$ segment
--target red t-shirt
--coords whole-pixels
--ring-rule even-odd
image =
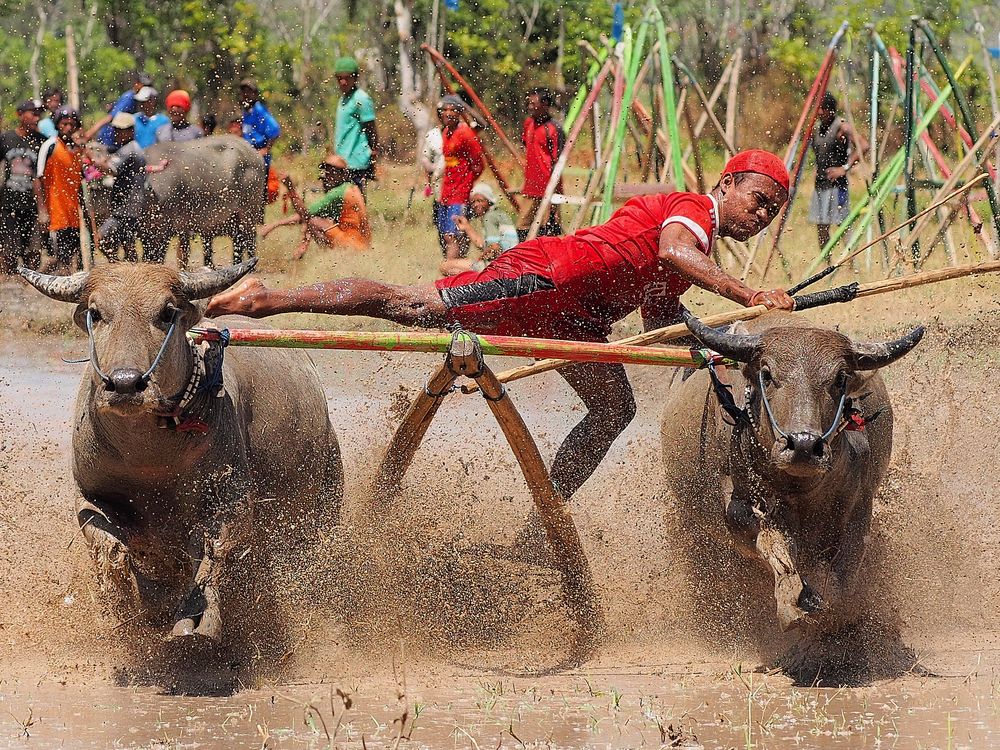
[[[524,120],[522,131],[522,141],[526,150],[526,161],[524,185],[521,192],[523,196],[538,198],[543,197],[554,167],[559,155],[559,127],[551,118],[542,123],[536,123],[532,116]]]
[[[458,124],[454,131],[450,132],[446,129],[442,128],[443,152],[445,167],[442,182],[440,202],[445,205],[467,204],[474,183],[484,169],[482,146],[470,126],[463,122]]]

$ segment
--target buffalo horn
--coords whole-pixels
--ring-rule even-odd
[[[886,342],[852,342],[852,349],[855,360],[855,369],[860,370],[874,370],[890,364],[908,353],[920,342],[925,331],[924,326],[918,326],[901,338]]]
[[[244,276],[252,271],[257,263],[257,257],[252,257],[242,263],[213,270],[194,273],[183,272],[179,273],[182,295],[189,300],[200,299],[210,297],[230,287]]]
[[[20,275],[39,291],[51,298],[63,302],[78,303],[87,281],[90,272],[82,271],[70,276],[63,276],[44,274],[23,267],[18,269]]]
[[[708,348],[728,358],[742,362],[749,362],[756,356],[760,349],[761,339],[760,335],[732,334],[717,330],[710,327],[688,312],[684,311],[684,322],[693,335]]]

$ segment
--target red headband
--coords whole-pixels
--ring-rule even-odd
[[[751,172],[764,175],[772,179],[787,192],[789,191],[789,174],[782,160],[774,154],[763,150],[753,149],[738,153],[727,162],[722,174],[735,174],[743,172]]]

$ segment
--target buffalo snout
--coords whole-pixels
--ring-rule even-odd
[[[140,393],[145,390],[147,383],[144,377],[144,373],[134,368],[119,368],[111,371],[106,389],[122,395],[134,395]]]
[[[776,440],[773,449],[773,455],[778,468],[787,473],[798,476],[808,476],[824,472],[829,467],[830,451],[828,442],[817,432],[806,430],[791,432]]]

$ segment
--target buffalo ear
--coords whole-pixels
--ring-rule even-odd
[[[898,339],[885,342],[852,342],[852,352],[855,370],[875,370],[893,363],[911,351],[921,340],[925,331],[924,326],[919,326]]]

